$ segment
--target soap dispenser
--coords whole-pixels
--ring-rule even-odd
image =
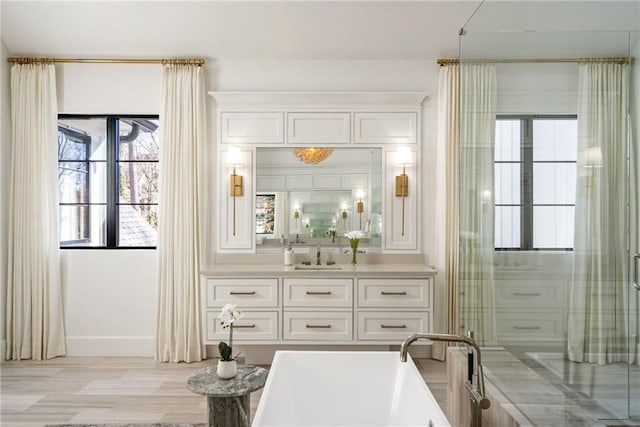
[[[291,266],[293,265],[295,256],[293,251],[291,245],[286,249],[284,251],[284,265],[287,266]]]

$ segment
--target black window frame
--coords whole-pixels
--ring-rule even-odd
[[[159,120],[159,115],[139,114],[126,114],[122,115],[106,114],[58,114],[58,120],[81,120],[102,119],[106,120],[106,160],[89,160],[88,155],[85,162],[89,165],[93,163],[104,163],[106,168],[106,202],[92,202],[59,203],[59,206],[69,205],[94,206],[106,206],[106,233],[105,244],[99,246],[78,244],[87,243],[86,239],[74,241],[59,241],[60,249],[125,249],[148,249],[155,250],[158,245],[148,246],[118,246],[119,236],[119,206],[124,205],[134,205],[130,203],[121,203],[119,195],[120,181],[119,167],[120,163],[155,163],[159,164],[159,160],[119,160],[120,144],[119,124],[121,120],[141,119],[146,120]],[[160,206],[156,203],[135,203],[135,205],[150,205]],[[70,131],[58,125],[58,130]],[[90,138],[86,137],[88,141],[87,150],[89,150]]]
[[[575,206],[575,202],[571,204],[533,204],[533,165],[539,163],[553,164],[572,163],[577,165],[576,161],[557,160],[547,161],[533,161],[533,124],[534,120],[577,120],[577,114],[547,114],[543,115],[521,114],[501,114],[496,116],[496,122],[502,120],[517,120],[521,121],[520,150],[520,161],[498,161],[494,160],[494,164],[520,164],[520,204],[501,204],[495,203],[493,207],[504,206],[517,206],[521,207],[520,224],[520,247],[494,247],[494,251],[573,251],[573,247],[559,248],[533,247],[533,211],[536,206]]]

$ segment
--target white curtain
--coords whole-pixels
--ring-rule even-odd
[[[203,71],[200,67],[189,65],[166,65],[163,70],[162,104],[160,118],[161,129],[160,148],[160,191],[158,239],[159,270],[156,333],[156,360],[167,362],[193,362],[207,358],[201,330],[201,308],[200,267],[202,214],[205,210],[204,185],[201,159],[206,157],[205,114],[205,96]]]
[[[576,197],[573,277],[571,287],[568,327],[568,358],[573,361],[603,364],[624,361],[633,362],[633,357],[628,356],[627,339],[635,334],[635,322],[627,322],[630,306],[637,300],[633,294],[630,301],[627,271],[628,262],[627,247],[629,236],[626,226],[628,209],[627,165],[628,133],[628,65],[609,63],[584,63],[579,65],[578,126],[578,175]]]
[[[436,307],[442,307],[436,318],[436,331],[460,334],[457,321],[458,311],[458,238],[459,234],[458,207],[458,196],[459,122],[459,64],[447,64],[440,67],[438,92],[437,155],[436,188],[437,188],[436,201],[437,210],[436,217],[436,268],[440,273],[435,280],[443,280],[436,288]],[[446,346],[441,343],[434,343],[433,358],[444,360]]]
[[[496,69],[494,64],[462,64],[460,66],[460,147],[459,170],[459,220],[460,246],[459,251],[460,327],[463,331],[473,331],[476,339],[481,345],[497,345],[493,267],[494,237],[494,141],[497,95]]]
[[[54,66],[50,64],[13,65],[11,73],[12,153],[12,173],[9,211],[7,300],[6,321],[7,349],[6,360],[32,359],[36,360],[47,359],[66,354],[63,318],[64,320],[59,260],[58,213],[57,121],[57,104]]]

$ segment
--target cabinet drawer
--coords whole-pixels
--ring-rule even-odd
[[[220,307],[227,303],[235,303],[242,308],[251,307],[278,307],[278,279],[274,278],[272,279],[207,279],[207,307]]]
[[[245,311],[242,318],[238,319],[234,324],[234,342],[240,341],[273,340],[278,340],[278,312],[247,312]],[[223,329],[218,318],[218,311],[206,311],[206,336],[208,341],[224,341],[228,343],[229,335],[229,328]]]
[[[541,280],[496,280],[496,307],[505,309],[530,308],[559,308],[563,308],[564,282],[549,280],[545,281]]]
[[[501,312],[497,313],[496,318],[498,337],[500,341],[504,340],[549,339],[559,339],[563,337],[564,333],[563,321],[561,312],[536,312]]]
[[[358,340],[391,340],[400,342],[405,339],[411,334],[421,332],[430,332],[429,317],[429,312],[405,312],[401,313],[391,312],[358,312]]]
[[[353,336],[352,314],[344,312],[284,312],[284,321],[283,336],[285,340],[302,340],[335,341],[351,341]]]
[[[352,283],[352,279],[284,279],[284,298],[283,303],[285,307],[351,307],[353,299]]]
[[[375,307],[379,308],[392,307],[419,308],[430,308],[430,281],[427,279],[360,279],[358,282],[358,303],[360,307]]]

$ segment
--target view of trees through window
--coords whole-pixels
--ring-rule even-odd
[[[104,247],[154,247],[156,243],[159,181],[158,161],[159,149],[159,123],[156,116],[146,117],[105,117],[60,115],[58,130],[58,147],[61,245],[65,247],[81,246]]]

